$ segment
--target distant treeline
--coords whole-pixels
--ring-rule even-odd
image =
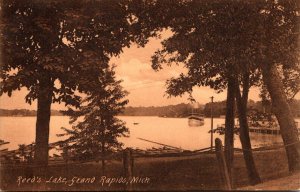
[[[120,115],[125,116],[149,116],[172,117],[187,117],[192,112],[197,112],[203,114],[207,117],[211,117],[211,102],[204,105],[199,105],[199,109],[192,109],[192,106],[190,104],[180,103],[182,104],[164,106],[156,107],[153,106],[149,107],[126,107],[124,112]],[[0,109],[0,116],[36,116],[36,110],[18,109],[10,110],[4,109]],[[257,101],[249,100],[248,105],[248,110],[255,109],[260,111],[271,112],[271,107],[270,103],[264,103],[263,105],[261,101]],[[212,107],[213,116],[216,117],[224,116],[226,112],[226,101],[222,101],[218,102],[213,102]],[[291,109],[295,117],[300,117],[300,100],[291,100],[290,105]],[[64,115],[60,111],[56,110],[52,110],[51,113],[52,116],[59,116]]]
[[[127,107],[122,115],[127,116],[152,116],[171,117],[187,117],[192,111],[192,106],[189,104],[180,103],[182,104],[164,106],[158,107],[150,106],[152,107]],[[202,110],[203,106],[199,106],[201,107],[196,111],[202,113],[203,109]]]
[[[226,113],[226,101],[223,101],[219,102],[214,102],[213,104],[209,103],[207,103],[204,107],[203,114],[206,116],[210,116],[211,112],[211,106],[212,104],[212,108],[213,116],[215,117],[224,116]],[[255,110],[263,112],[267,112],[271,113],[272,112],[272,108],[270,103],[266,102],[258,101],[256,102],[252,100],[249,100],[248,103],[248,110]],[[291,110],[295,117],[300,117],[300,100],[293,100],[289,102]]]
[[[37,113],[36,110],[20,109],[15,109],[11,110],[5,109],[0,109],[0,116],[36,116]],[[56,110],[51,110],[51,115],[54,116],[61,116],[63,115],[60,111]]]
[[[188,117],[192,112],[196,112],[202,114],[203,114],[207,117],[211,117],[211,103],[208,103],[204,105],[200,105],[199,108],[195,109],[192,108],[192,105],[183,103],[176,105],[171,105],[159,107],[127,107],[122,115],[127,116],[150,116],[171,117]],[[225,115],[226,109],[226,103],[227,102],[224,101],[220,102],[214,102],[212,108],[213,106],[213,108],[212,112],[214,117],[220,117],[221,115]]]
[[[192,112],[192,105],[182,103],[177,105],[171,105],[159,107],[127,107],[122,115],[127,116],[150,116],[173,117],[187,117]],[[214,117],[225,116],[226,112],[226,101],[219,101],[221,102],[208,103],[204,105],[200,105],[198,109],[193,111],[202,114],[207,117],[211,117],[211,104],[212,106],[212,113]],[[260,111],[271,112],[271,103],[264,103],[264,104],[260,101],[255,102],[254,100],[249,100],[248,105],[248,110],[254,109]],[[290,105],[291,109],[295,117],[300,117],[300,100],[291,100]]]

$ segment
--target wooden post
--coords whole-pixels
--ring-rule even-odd
[[[213,96],[209,98],[211,98],[211,153],[213,150],[213,99],[214,97]]]
[[[132,153],[130,149],[128,148],[124,150],[123,157],[124,174],[124,175],[126,178],[127,179],[126,188],[127,191],[131,191],[132,189],[132,183],[131,183],[133,172],[133,162]]]
[[[68,167],[69,159],[69,147],[67,142],[63,149],[63,151],[64,157],[63,157],[65,161],[66,165],[66,172],[67,176],[66,174],[67,178],[69,175],[69,165]]]
[[[134,175],[134,161],[133,154],[133,150],[130,149],[130,156],[131,170],[131,174]]]
[[[227,167],[223,150],[222,141],[218,138],[216,138],[215,141],[216,155],[218,163],[221,176],[222,180],[222,181],[224,184],[224,189],[227,190],[231,190],[231,184],[228,172],[228,168]]]

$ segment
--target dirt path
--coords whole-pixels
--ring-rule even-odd
[[[263,183],[253,186],[249,186],[241,188],[241,190],[299,190],[300,188],[300,172],[298,172],[291,175],[281,178],[273,180],[267,181]]]

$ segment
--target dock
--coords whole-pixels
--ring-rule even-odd
[[[259,133],[266,134],[280,135],[280,131],[281,130],[272,128],[268,128],[258,127],[260,128],[253,127],[249,127],[249,132]]]
[[[280,129],[278,128],[273,128],[257,127],[249,127],[249,132],[260,133],[265,134],[280,135]],[[300,128],[297,128],[298,132],[299,135],[300,133]]]
[[[275,135],[279,135],[281,134],[280,129],[278,126],[272,127],[268,127],[264,126],[258,127],[249,126],[249,132],[256,133],[266,134]],[[221,134],[225,134],[225,124],[221,124],[223,125],[217,125],[217,128],[213,131]],[[236,127],[235,125],[235,130],[238,134],[239,127],[238,125]],[[300,129],[297,123],[297,129],[299,136],[300,134]]]

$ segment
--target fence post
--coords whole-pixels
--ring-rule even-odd
[[[133,150],[132,149],[128,149],[130,150],[130,157],[131,169],[131,173],[133,177],[134,174],[134,163]]]
[[[42,178],[42,182],[37,185],[37,188],[33,188],[36,190],[41,191],[47,191],[47,186],[45,180],[47,176],[47,172],[48,166],[46,165],[42,165],[34,163],[33,165],[34,173],[35,176],[40,177]]]
[[[127,187],[125,187],[127,191],[131,191],[132,189],[132,185],[131,181],[133,173],[133,164],[132,151],[128,148],[126,148],[123,153],[123,160],[124,172],[124,176],[125,176],[127,181],[126,186]]]
[[[228,172],[228,168],[227,167],[225,158],[223,150],[222,141],[218,138],[216,138],[215,141],[216,155],[220,172],[223,184],[224,184],[224,189],[227,190],[231,190],[231,184]]]
[[[67,142],[66,144],[63,148],[63,151],[64,157],[63,157],[65,161],[66,165],[66,172],[68,178],[69,175],[69,165],[68,167],[69,159],[69,147]]]

